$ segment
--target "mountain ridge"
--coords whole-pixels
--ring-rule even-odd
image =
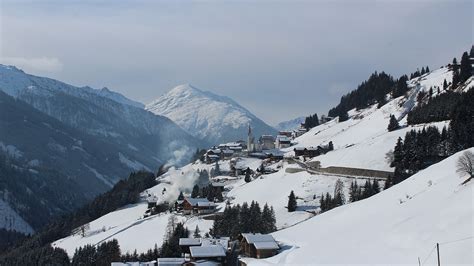
[[[214,144],[242,139],[246,139],[248,127],[250,123],[255,136],[266,134],[275,134],[276,130],[257,117],[244,107],[239,104],[234,100],[226,96],[217,95],[217,94],[199,89],[190,84],[184,84],[177,86],[150,103],[144,108],[156,114],[168,117],[188,132],[193,135],[204,140],[209,143]]]

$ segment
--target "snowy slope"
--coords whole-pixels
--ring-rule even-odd
[[[146,106],[146,109],[156,114],[168,117],[192,135],[205,140],[212,144],[216,144],[241,139],[246,139],[248,123],[252,126],[254,132],[254,136],[259,136],[263,134],[274,134],[276,130],[266,124],[246,109],[231,99],[198,89],[189,84],[185,84],[176,87]]]
[[[283,264],[338,264],[343,265],[354,264],[375,265],[386,264],[397,265],[401,264],[418,265],[417,257],[420,257],[424,265],[436,265],[436,254],[431,253],[436,243],[440,243],[441,265],[473,265],[474,247],[473,231],[474,211],[472,200],[474,183],[472,181],[464,186],[460,185],[465,178],[460,178],[455,171],[455,164],[460,152],[420,172],[401,183],[368,199],[337,208],[290,228],[274,233],[274,238],[288,246],[281,254],[263,261],[250,260],[250,265]]]
[[[312,175],[306,172],[302,172],[290,174],[285,171],[287,167],[297,167],[285,163],[277,173],[262,176],[249,183],[244,182],[243,177],[235,178],[229,178],[226,182],[226,198],[232,205],[255,200],[262,206],[267,203],[274,208],[277,222],[277,229],[289,227],[315,216],[312,212],[318,211],[320,195],[327,192],[333,193],[336,180],[340,178],[345,184],[346,197],[348,197],[348,189],[353,179],[329,176]],[[65,249],[71,257],[76,248],[88,244],[94,244],[113,239],[117,239],[123,252],[133,252],[136,248],[138,252],[143,252],[157,244],[158,246],[162,244],[168,220],[171,216],[169,212],[147,218],[143,218],[147,206],[146,202],[128,206],[108,214],[90,223],[90,228],[85,237],[77,234],[55,241],[53,245]],[[190,193],[199,176],[197,170],[205,170],[209,171],[215,166],[195,162],[178,169],[172,168],[159,179],[159,184],[143,192],[142,196],[155,195],[161,203],[165,201],[171,202],[177,198],[180,191]],[[176,214],[177,220],[184,222],[186,227],[192,232],[198,224],[202,234],[208,232],[214,222],[196,217],[183,216]],[[298,210],[289,214],[286,208],[289,194],[292,189],[298,197]],[[262,161],[257,159],[247,158],[238,163],[256,169]],[[222,160],[219,168],[224,171],[229,169],[228,160]],[[223,211],[226,203],[220,203],[217,211]],[[213,180],[226,179],[226,176],[217,176]],[[366,181],[359,178],[358,183],[362,185]]]
[[[305,147],[322,145],[326,145],[332,140],[335,150],[324,155],[314,158],[314,160],[321,161],[323,167],[332,166],[341,166],[363,168],[379,170],[391,170],[389,161],[386,159],[387,153],[393,149],[398,137],[404,137],[407,132],[413,129],[421,129],[427,125],[406,126],[406,117],[409,111],[417,105],[416,99],[419,92],[422,91],[428,92],[430,87],[433,87],[435,97],[437,92],[436,86],[441,87],[445,78],[448,82],[452,79],[452,72],[445,68],[441,68],[421,77],[409,81],[410,90],[407,95],[391,100],[379,109],[374,105],[366,109],[358,110],[351,110],[349,113],[350,119],[340,123],[335,119],[314,128],[309,131],[295,140],[296,146],[286,149],[287,153],[291,153],[294,147]],[[389,133],[387,129],[391,113],[395,116],[402,127]],[[449,123],[447,122],[430,123],[441,128]],[[443,93],[442,88],[440,93]]]

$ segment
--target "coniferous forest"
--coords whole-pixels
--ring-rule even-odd
[[[262,210],[257,202],[252,201],[250,205],[246,201],[241,205],[238,204],[233,206],[227,205],[222,216],[217,217],[210,232],[211,235],[216,237],[225,236],[229,236],[235,240],[240,233],[270,233],[276,231],[276,222],[274,210],[266,204],[264,206]]]

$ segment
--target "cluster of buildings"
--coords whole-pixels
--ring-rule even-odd
[[[181,251],[181,257],[177,258],[159,258],[155,261],[145,262],[126,262],[128,263],[116,262],[112,263],[112,266],[195,266],[200,265],[213,266],[236,265],[246,265],[242,258],[252,258],[261,259],[270,257],[276,255],[280,249],[279,245],[271,235],[266,234],[242,233],[235,241],[231,241],[229,237],[213,238],[179,238],[179,244]]]

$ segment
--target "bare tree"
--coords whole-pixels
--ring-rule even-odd
[[[469,175],[469,178],[462,183],[463,184],[464,184],[468,182],[473,178],[474,172],[474,155],[471,151],[466,151],[458,158],[456,166],[457,167],[456,171],[461,175]]]

